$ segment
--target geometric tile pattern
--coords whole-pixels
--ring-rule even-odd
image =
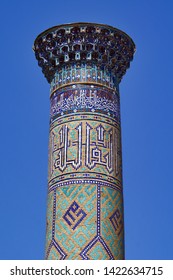
[[[116,259],[124,259],[123,238],[123,228],[119,234],[117,234],[114,227],[111,222],[110,218],[117,208],[118,207],[121,216],[123,218],[121,193],[117,190],[106,187],[93,184],[78,184],[69,186],[57,188],[49,193],[48,198],[48,212],[47,217],[49,217],[48,223],[52,223],[47,231],[46,241],[47,239],[46,258],[49,259]],[[81,215],[81,220],[77,217],[77,213],[86,213]],[[73,217],[77,218],[77,224],[73,222]],[[63,217],[68,217],[68,221]],[[73,216],[66,215],[70,213]]]
[[[62,104],[66,108],[62,114],[58,111],[54,113],[54,117],[51,121],[50,127],[49,146],[49,187],[48,198],[46,248],[46,259],[77,259],[81,260],[96,259],[124,259],[124,254],[123,207],[122,194],[121,150],[120,129],[119,117],[114,112],[114,118],[109,110],[103,114],[102,108],[93,111],[93,106],[84,111],[81,104],[78,101],[78,108],[70,114],[70,104],[74,104],[75,94],[73,91],[67,94],[61,90],[56,101],[54,96],[53,106],[57,108],[55,103]],[[112,95],[111,99],[116,100],[118,94],[108,90],[104,95],[102,90],[102,95],[105,96],[105,105],[108,97]],[[75,87],[76,96],[80,97],[82,86]],[[85,95],[84,104],[87,105],[86,101],[87,95]],[[119,108],[115,111],[119,115]],[[68,99],[63,103],[64,98]],[[73,93],[73,98],[69,97]],[[116,103],[118,107],[120,103]]]
[[[121,153],[120,130],[119,124],[102,116],[97,117],[97,113],[93,113],[92,117],[89,115],[76,113],[73,117],[68,117],[64,116],[57,119],[57,121],[52,124],[50,128],[49,145],[49,184],[52,185],[52,180],[54,185],[54,183],[64,179],[84,177],[84,173],[90,178],[105,178],[105,181],[111,181],[114,183],[117,181],[121,182]]]
[[[124,259],[123,206],[122,198],[121,145],[119,116],[113,118],[111,114],[103,115],[102,109],[95,111],[90,108],[90,112],[84,111],[82,107],[78,106],[77,110],[70,114],[70,100],[63,114],[55,113],[50,125],[49,148],[49,182],[47,220],[46,251],[46,259],[77,259],[81,260],[96,259]],[[57,100],[63,102],[63,98],[69,98],[67,94],[61,90],[60,95]],[[81,85],[75,88],[76,95],[81,93]],[[107,90],[104,97],[109,96],[113,93]],[[118,95],[114,93],[111,98],[116,99]],[[116,113],[120,114],[118,108]],[[53,105],[55,108],[55,99]]]
[[[115,80],[114,75],[110,74],[110,72],[106,69],[102,69],[96,65],[91,66],[90,64],[88,65],[84,65],[78,66],[80,65],[74,65],[69,67],[65,67],[58,72],[56,72],[54,77],[51,82],[51,87],[54,92],[57,88],[64,86],[62,85],[66,85],[77,82],[86,82],[95,83],[96,81],[103,86],[108,86],[113,89],[115,90]]]
[[[66,212],[63,216],[64,220],[66,221],[69,226],[71,226],[71,227],[74,231],[76,228],[82,221],[86,216],[87,214],[83,211],[79,205],[79,204],[74,201],[70,206]]]

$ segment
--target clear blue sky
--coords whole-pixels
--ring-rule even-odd
[[[137,47],[135,58],[120,85],[121,97],[122,138],[123,150],[123,177],[125,208],[126,259],[173,259],[173,108],[173,94],[172,89],[173,73],[172,69],[173,63],[173,39],[172,35],[173,21],[173,1],[128,0],[120,1],[114,0],[100,1],[89,0],[85,1],[73,0],[60,1],[48,0],[26,1],[18,0],[1,1],[0,8],[1,32],[1,60],[0,74],[1,80],[0,125],[1,129],[0,158],[1,185],[0,202],[0,259],[44,259],[47,182],[48,140],[49,122],[49,85],[43,76],[32,51],[33,41],[38,34],[48,28],[58,24],[82,21],[102,23],[108,24],[123,30],[132,37]]]

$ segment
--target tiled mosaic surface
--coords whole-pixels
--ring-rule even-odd
[[[51,114],[49,144],[49,185],[47,219],[46,259],[124,259],[124,251],[123,210],[122,194],[121,149],[119,107],[119,94],[114,90],[101,88],[98,86],[75,85],[56,91],[51,97]]]
[[[90,83],[99,84],[105,86],[106,86],[115,90],[115,86],[118,87],[118,83],[116,77],[110,73],[110,71],[105,70],[93,63],[92,63],[87,65],[87,64],[64,66],[60,71],[56,72],[54,77],[51,83],[51,89],[54,91],[60,87],[64,85],[72,84],[80,82],[81,83]]]
[[[47,232],[46,259],[77,259],[81,260],[94,259],[123,259],[124,255],[123,248],[123,220],[122,197],[120,192],[103,185],[87,183],[84,184],[78,183],[68,186],[64,186],[57,188],[50,192],[48,196],[47,227]]]
[[[50,160],[49,169],[49,179],[50,181],[61,176],[65,176],[65,174],[90,172],[111,177],[120,180],[121,174],[121,164],[120,166],[121,156],[119,130],[113,126],[100,121],[91,120],[87,118],[83,120],[73,120],[56,126],[50,133],[50,140],[51,150],[49,153]]]
[[[78,112],[93,112],[103,114],[114,117],[118,122],[120,121],[119,102],[119,97],[118,90],[115,89],[113,90],[102,87],[91,85],[79,85],[81,84],[76,85],[70,86],[54,91],[51,97],[51,111],[50,117],[52,122],[60,116],[72,114]]]

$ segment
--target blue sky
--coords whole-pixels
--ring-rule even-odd
[[[89,0],[85,2],[77,0],[56,1],[52,0],[46,1],[42,0],[34,1],[8,0],[10,1],[1,1],[0,8],[1,32],[1,63],[0,72],[1,82],[0,123],[1,127],[0,150],[1,191],[0,200],[0,259],[44,259],[47,182],[48,140],[49,122],[49,85],[43,76],[32,51],[33,42],[38,34],[48,28],[58,24],[83,21],[109,24],[122,30],[132,37],[137,47],[135,58],[120,85],[121,101],[122,134],[123,156],[123,177],[125,208],[125,233],[126,259],[173,259],[173,163],[173,114],[172,109],[173,99],[172,86],[173,44],[172,33],[173,21],[172,17],[173,5],[172,1],[127,0],[121,1],[114,0],[100,1]]]

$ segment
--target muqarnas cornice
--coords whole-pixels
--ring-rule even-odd
[[[68,68],[75,66],[83,67],[86,65],[93,65],[115,77],[117,82],[119,83],[129,67],[135,51],[135,45],[132,39],[125,33],[120,30],[108,25],[91,23],[76,23],[72,24],[67,24],[56,26],[46,30],[37,37],[34,43],[34,47],[33,48],[40,67],[41,67],[44,74],[50,84],[55,75],[55,73],[61,71],[64,67]]]

